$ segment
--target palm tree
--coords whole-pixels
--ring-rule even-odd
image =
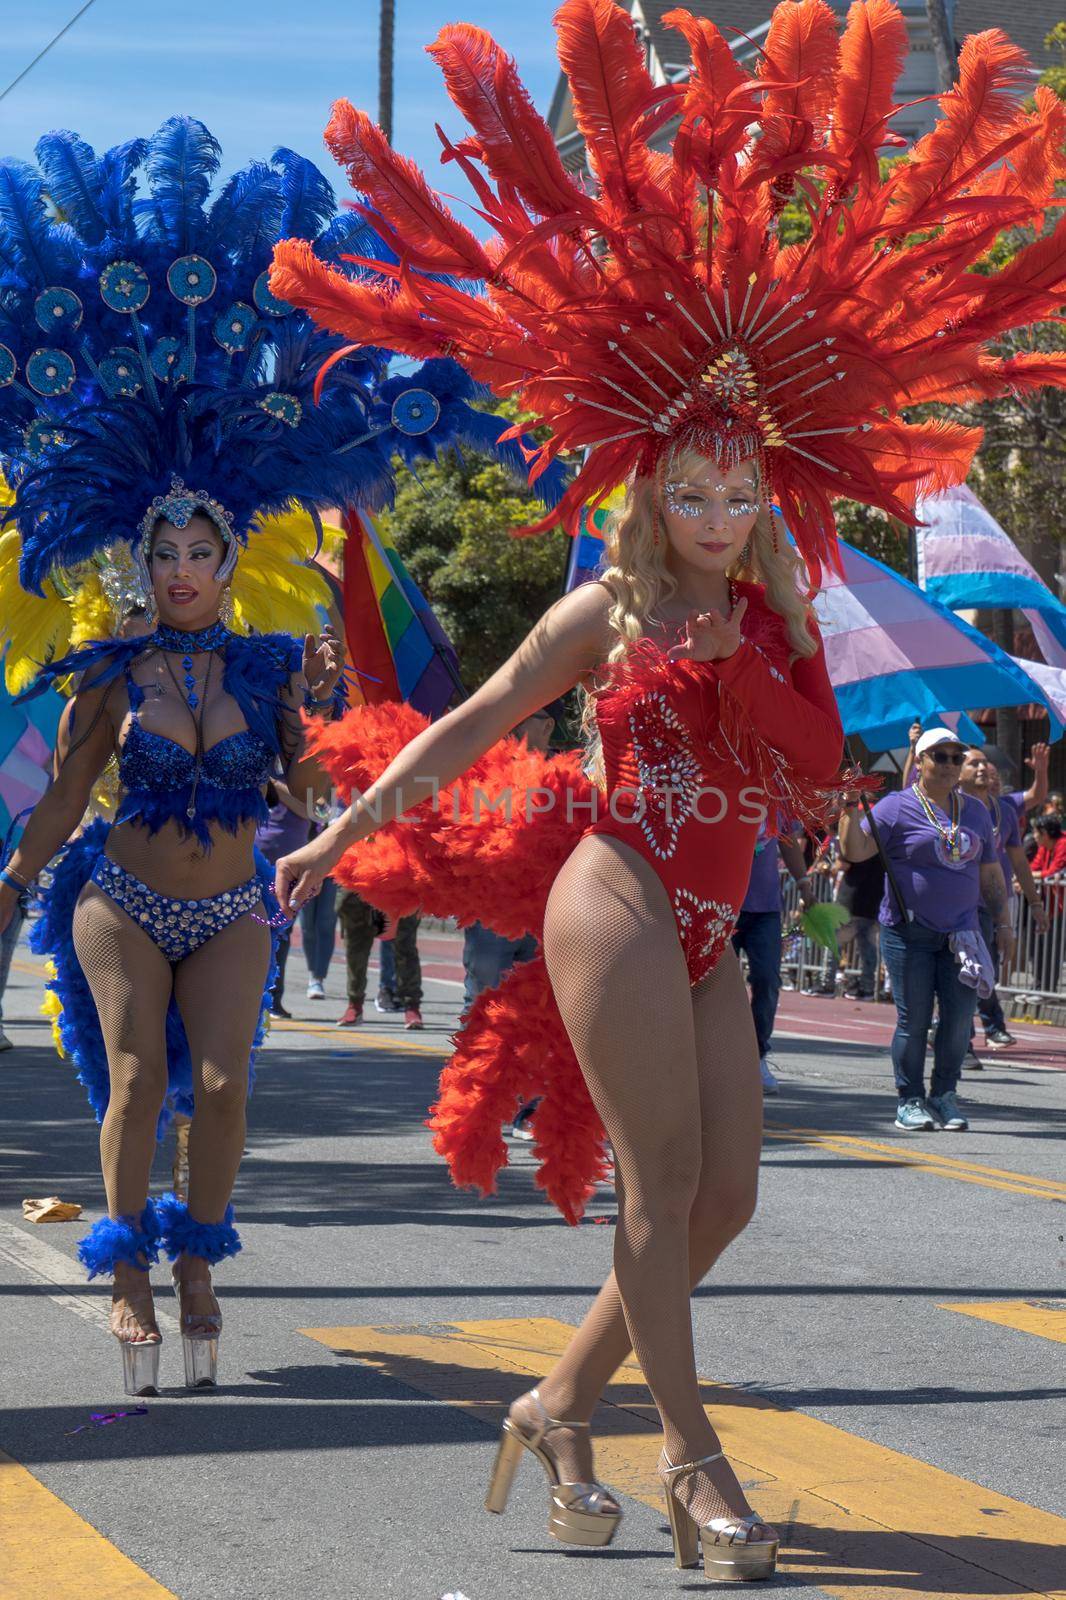
[[[380,0],[379,59],[379,102],[378,123],[390,145],[393,137],[395,10],[395,0]]]

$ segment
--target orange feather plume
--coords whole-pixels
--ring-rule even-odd
[[[936,126],[883,179],[877,153],[887,140],[907,29],[895,0],[855,0],[842,37],[827,0],[783,0],[774,10],[757,79],[749,75],[711,22],[676,9],[665,18],[688,41],[693,67],[683,83],[653,84],[627,8],[610,0],[564,0],[557,17],[561,58],[596,186],[586,192],[566,174],[509,58],[480,29],[446,27],[433,49],[451,94],[472,125],[471,137],[445,145],[445,159],[460,163],[496,236],[483,247],[459,224],[417,171],[388,150],[371,121],[339,102],[329,138],[391,230],[402,263],[353,283],[293,245],[279,247],[272,287],[348,339],[385,343],[410,355],[453,354],[475,376],[514,398],[551,436],[529,461],[532,482],[549,461],[570,453],[581,465],[558,510],[533,527],[580,526],[581,511],[632,475],[650,475],[683,443],[721,464],[756,457],[811,570],[834,557],[833,501],[847,495],[908,519],[917,486],[960,478],[978,435],[938,422],[908,428],[902,416],[918,400],[995,395],[1062,379],[1059,357],[1003,363],[997,344],[1010,330],[1056,316],[1066,297],[1066,233],[1062,224],[1025,247],[1007,267],[990,271],[987,256],[1003,228],[1040,228],[1066,170],[1066,111],[1043,90],[1029,109],[1021,101],[1032,75],[1024,55],[997,29],[965,41],[957,87],[941,96]],[[777,232],[781,208],[792,193],[806,199],[812,230],[802,244],[782,245]],[[440,280],[440,272],[467,279],[476,265],[484,283],[475,288]],[[671,118],[676,125],[672,152],[661,147]]]
[[[343,99],[335,102],[324,140],[338,162],[347,168],[353,187],[367,198],[399,235],[409,262],[425,270],[472,278],[486,277],[492,268],[476,236],[462,226],[430,188],[417,166],[393,150],[375,121]]]
[[[947,198],[953,185],[979,162],[993,154],[1015,122],[1021,96],[1031,84],[1030,62],[1024,52],[999,30],[995,29],[967,38],[959,57],[959,80],[954,90],[941,97],[941,119],[918,143],[890,186],[892,202],[898,209],[898,221],[910,227],[920,224],[926,204]]]
[[[654,179],[653,166],[645,139],[641,137],[641,119],[657,100],[657,90],[647,70],[644,53],[637,39],[631,17],[611,0],[565,0],[556,15],[559,61],[570,83],[575,122],[585,141],[590,167],[600,183],[602,197],[621,218],[644,204],[656,209],[664,199]]]
[[[825,130],[835,91],[839,52],[837,17],[825,0],[798,0],[777,6],[773,14],[758,75],[768,86],[762,109],[762,135],[754,150],[744,187],[794,174],[796,158],[809,151]]]
[[[894,87],[907,55],[909,44],[905,20],[892,0],[855,0],[850,9],[840,47],[838,83],[828,150],[835,164],[834,181],[838,193],[846,193],[858,178],[871,183],[877,176],[878,149],[894,106]]]
[[[475,131],[478,158],[498,183],[511,185],[526,206],[541,217],[573,212],[591,221],[592,208],[563,165],[553,138],[521,81],[514,60],[500,49],[488,33],[472,26],[445,25],[427,53],[441,66],[448,93]]]

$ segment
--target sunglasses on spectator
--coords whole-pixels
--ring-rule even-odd
[[[943,764],[950,763],[957,766],[961,766],[965,759],[965,752],[959,751],[948,752],[941,748],[935,748],[928,752],[936,764]]]

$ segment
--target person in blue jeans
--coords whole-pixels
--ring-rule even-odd
[[[898,1018],[891,1049],[898,1100],[895,1126],[902,1131],[965,1131],[969,1125],[959,1106],[956,1091],[969,1040],[979,986],[987,994],[996,979],[992,959],[980,931],[979,910],[982,900],[992,915],[1001,949],[1008,950],[1012,937],[1005,880],[997,855],[990,814],[981,802],[958,789],[966,747],[945,727],[923,732],[916,744],[917,777],[912,787],[884,796],[871,810],[889,869],[880,912],[882,957],[890,978]],[[839,837],[845,860],[871,859],[878,847],[856,804],[846,804]],[[935,999],[939,1009],[930,1092],[925,1089],[925,1054]]]
[[[764,824],[759,831],[748,889],[732,937],[734,949],[746,955],[753,1018],[759,1054],[761,1079],[765,1095],[776,1095],[780,1088],[768,1058],[781,986],[782,922],[783,906],[780,883],[779,861],[783,858],[798,887],[804,907],[812,903],[813,897],[802,847],[785,832],[779,837],[769,837]]]
[[[336,901],[336,886],[333,878],[326,878],[318,895],[307,901],[300,912],[304,959],[308,970],[307,998],[314,1000],[325,999],[325,982],[335,947],[337,918]]]

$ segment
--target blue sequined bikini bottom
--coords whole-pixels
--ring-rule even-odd
[[[102,853],[92,871],[91,880],[136,922],[140,925],[171,963],[180,962],[238,918],[262,904],[263,888],[258,875],[230,890],[204,899],[185,900],[158,893]]]

